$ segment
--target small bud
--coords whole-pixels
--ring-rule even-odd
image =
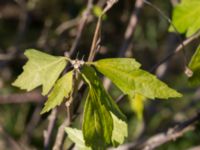
[[[191,69],[186,66],[185,69],[185,73],[188,77],[192,77],[193,75],[193,71]]]

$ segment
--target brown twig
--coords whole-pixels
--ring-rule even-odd
[[[0,125],[0,135],[4,137],[5,138],[8,145],[7,149],[10,149],[8,148],[18,150],[23,150],[23,149],[20,145],[20,144],[15,141],[9,134],[7,134],[3,127]]]
[[[186,132],[194,130],[194,124],[199,121],[200,121],[200,113],[197,114],[197,115],[179,124],[174,127],[169,129],[165,132],[159,133],[155,135],[144,141],[141,141],[134,143],[125,144],[121,146],[118,148],[122,147],[123,150],[133,150],[131,149],[138,150],[152,150],[168,142],[173,141],[183,136]]]
[[[103,13],[99,16],[98,21],[96,26],[95,31],[93,38],[92,43],[90,50],[89,57],[88,56],[88,61],[92,61],[94,58],[96,54],[100,48],[101,34],[101,28],[102,18],[105,13],[112,8],[114,4],[118,2],[118,0],[108,0],[104,9],[103,8]]]
[[[71,121],[70,123],[68,118],[67,117],[59,128],[57,134],[55,143],[53,147],[53,150],[60,150],[60,148],[63,142],[65,133],[65,127],[70,125]]]
[[[7,95],[0,96],[0,104],[10,104],[14,103],[12,104],[19,103],[27,103],[31,102],[38,103],[42,102],[44,99],[39,92],[35,91],[32,91],[32,92],[15,94]]]
[[[100,36],[101,24],[101,20],[102,22],[101,17],[99,17],[96,27],[92,43],[89,56],[88,59],[88,61],[92,61],[94,58],[96,51],[97,53],[98,48],[97,48],[99,44],[100,40]]]
[[[196,146],[195,146],[188,149],[189,150],[200,150],[200,145]]]
[[[93,6],[93,0],[88,0],[87,7],[83,14],[82,19],[81,17],[80,23],[78,27],[78,30],[77,35],[74,42],[73,43],[73,44],[69,52],[70,57],[71,56],[73,55],[80,40],[82,35],[82,33],[86,24],[92,8]]]
[[[174,50],[176,51],[174,51],[168,55],[155,65],[152,67],[151,72],[153,72],[155,70],[161,65],[167,61],[173,56],[178,53],[183,49],[183,45],[182,47],[183,44],[185,46],[189,44],[194,40],[200,37],[200,31],[190,37],[183,41],[183,43],[177,46],[178,47]]]
[[[142,7],[144,2],[142,1],[144,0],[136,0],[135,5],[135,7],[130,18],[130,20],[125,32],[124,36],[124,40],[121,47],[119,52],[118,55],[120,57],[126,56],[125,55],[126,51],[129,46],[130,45],[132,36],[135,30],[136,26],[138,22],[138,19],[139,13]]]
[[[36,46],[37,45],[39,47],[44,48],[45,46],[46,44],[47,46],[47,41],[50,29],[52,25],[52,20],[48,18],[47,18],[44,23],[44,26],[42,30],[41,34],[38,39],[37,42]]]
[[[16,47],[18,47],[19,41],[20,43],[23,37],[24,39],[24,35],[26,31],[28,22],[28,10],[26,5],[26,1],[24,0],[15,0],[15,2],[19,5],[21,9],[21,13],[19,17],[19,21],[17,35],[14,45]]]
[[[10,19],[11,18],[18,19],[21,13],[21,9],[17,6],[13,4],[7,4],[5,5],[1,5],[0,8],[0,20],[1,18],[6,19]]]
[[[60,24],[55,30],[55,31],[57,35],[61,35],[62,33],[68,29],[73,27],[77,25],[79,23],[80,19],[79,15],[78,17],[75,18],[71,20],[68,20]]]
[[[144,142],[145,143],[140,144],[139,149],[146,150],[150,150],[154,149],[159,146],[170,141],[175,140],[178,138],[183,136],[183,134],[194,129],[194,128],[193,124],[198,121],[200,120],[200,113],[197,114],[197,115],[190,119],[178,125],[171,129],[168,129],[167,132],[163,133],[160,133],[150,138]]]
[[[51,139],[52,132],[56,121],[57,115],[57,108],[55,108],[55,110],[54,108],[48,118],[49,120],[49,122],[47,130],[44,131],[44,149],[47,150],[49,149],[49,146]]]

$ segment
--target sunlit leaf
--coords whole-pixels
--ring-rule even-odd
[[[66,127],[65,130],[71,140],[75,143],[77,148],[80,150],[92,150],[91,148],[86,146],[85,144],[85,140],[84,142],[82,131],[74,128]]]
[[[128,127],[126,122],[122,119],[118,117],[114,114],[111,111],[111,115],[113,120],[113,125],[112,140],[113,147],[114,145],[115,147],[121,144],[123,144],[123,143],[125,139],[128,135],[128,131],[127,129]]]
[[[57,57],[32,49],[25,51],[25,56],[27,56],[29,60],[28,61],[24,66],[23,69],[24,70],[22,73],[16,80],[12,85],[19,87],[28,91],[32,90],[37,87],[41,85],[43,86],[43,90],[42,94],[45,95],[47,94],[54,84],[65,67],[67,63],[65,58],[63,57]]]
[[[105,146],[112,143],[115,147],[119,144],[123,143],[124,139],[127,135],[127,126],[125,121],[126,119],[112,99],[104,89],[102,84],[93,68],[86,66],[84,66],[81,72],[85,81],[86,81],[89,86],[89,92],[85,105],[84,115],[83,130],[84,137],[86,144],[86,145],[97,148],[98,145],[101,149],[105,149]]]
[[[192,58],[189,64],[189,68],[192,70],[193,74],[189,79],[189,81],[192,85],[196,85],[200,84],[200,46],[199,46],[196,51],[192,57]]]
[[[127,58],[114,58],[112,59],[103,59],[95,62],[94,64],[97,69],[103,74],[112,80],[112,82],[116,84],[125,94],[129,94],[133,95],[135,87],[134,82],[129,74],[131,72],[138,69],[140,66],[140,64],[133,59]],[[128,84],[126,83],[129,82]]]
[[[135,98],[131,98],[130,96],[130,105],[132,109],[136,114],[138,119],[141,120],[143,119],[143,117],[144,103],[145,97],[139,94],[137,94],[133,97]]]
[[[132,97],[136,94],[140,94],[143,95],[148,98],[152,99],[157,98],[161,98],[165,99],[175,97],[179,97],[182,95],[181,94],[170,88],[164,83],[158,79],[153,75],[143,70],[137,68],[139,67],[138,63],[130,63],[128,64],[125,58],[121,59],[117,62],[113,60],[115,63],[108,64],[104,63],[98,63],[102,60],[95,62],[94,65],[97,69],[99,71],[110,79],[123,93],[128,95]],[[110,58],[110,62],[112,62],[111,60]],[[124,64],[124,69],[123,67]]]
[[[172,21],[175,26],[180,33],[186,33],[187,38],[196,32],[200,29],[200,1],[198,0],[182,0],[181,3],[176,6],[175,7],[173,13]],[[174,31],[173,27],[171,26],[170,25],[169,31]]]
[[[173,89],[168,87],[165,83],[161,81],[155,76],[143,70],[137,70],[135,71],[134,71],[130,74],[135,81],[135,93],[138,94],[139,94],[151,99],[159,98],[164,99],[170,98],[181,97],[182,95]]]
[[[55,84],[53,89],[48,97],[48,99],[46,103],[45,102],[45,107],[43,109],[41,113],[42,114],[49,111],[51,109],[61,104],[64,99],[64,98],[68,98],[71,92],[72,88],[73,75],[73,71],[71,71],[67,73],[56,82],[56,84]]]
[[[114,68],[122,72],[124,72],[128,73],[137,69],[140,68],[141,65],[134,59],[130,58],[107,58],[105,59],[101,59],[95,62],[94,63],[95,66],[107,68]]]

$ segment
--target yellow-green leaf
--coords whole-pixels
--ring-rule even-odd
[[[137,94],[133,97],[135,98],[131,98],[130,96],[130,100],[128,101],[130,101],[130,105],[133,111],[135,112],[138,119],[141,120],[143,119],[143,117],[144,103],[145,97],[139,94]]]
[[[123,143],[125,139],[128,135],[128,130],[127,130],[128,128],[127,123],[122,119],[118,117],[114,114],[111,112],[110,111],[113,120],[113,124],[112,139],[112,143],[114,147],[115,145],[115,147],[121,144],[123,144]]]
[[[172,22],[180,33],[186,33],[187,38],[188,37],[192,35],[200,29],[200,1],[198,0],[182,0],[181,3],[176,6],[175,7],[173,11]],[[171,26],[170,25],[169,31],[174,31],[174,28]]]
[[[72,90],[73,75],[73,71],[71,71],[67,73],[56,82],[56,84],[55,84],[53,89],[48,97],[48,99],[46,103],[45,102],[45,107],[43,109],[41,113],[42,114],[61,104],[64,99],[64,98],[68,98],[69,97]]]
[[[200,84],[200,44],[196,51],[192,57],[192,58],[189,64],[189,68],[192,70],[193,74],[189,79],[189,81],[191,84],[192,85],[196,85]]]
[[[95,62],[94,61],[94,65],[98,67],[111,68],[111,69],[114,68],[122,72],[124,72],[128,73],[137,69],[140,68],[141,65],[134,59],[130,58],[107,58],[105,59],[101,59]]]
[[[138,69],[140,66],[140,64],[133,59],[129,58],[112,58],[108,59],[102,59],[95,62],[94,65],[100,72],[112,80],[112,82],[116,84],[116,86],[126,94],[130,94],[130,92],[132,96],[134,93],[135,86],[133,80],[127,75],[131,72]],[[129,82],[129,84],[126,83]]]
[[[152,99],[157,98],[161,98],[165,99],[175,97],[179,97],[182,95],[181,94],[170,88],[164,83],[158,79],[153,75],[143,70],[139,69],[139,63],[132,59],[132,63],[131,64],[130,59],[123,58],[125,59],[117,59],[117,61],[114,60],[116,59],[109,59],[109,61],[99,60],[93,64],[97,69],[100,72],[109,78],[123,93],[131,96],[132,98],[135,94],[139,94],[143,95],[148,98]],[[101,64],[101,61],[105,62]]]
[[[39,51],[32,49],[30,49],[25,52],[25,56],[27,56],[29,60],[28,61],[25,65],[24,65],[22,74],[20,75],[12,85],[13,85],[25,90],[30,91],[37,87],[41,85],[43,86],[42,94],[45,95],[47,94],[54,84],[65,67],[67,63],[65,58],[63,57],[53,56]]]
[[[91,148],[86,146],[85,144],[85,140],[84,142],[82,131],[74,128],[66,127],[65,130],[71,140],[75,143],[77,148],[80,150],[92,150]]]

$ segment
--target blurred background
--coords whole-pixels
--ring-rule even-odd
[[[48,128],[49,114],[39,115],[46,98],[40,95],[40,88],[28,93],[17,88],[11,86],[11,84],[22,71],[22,67],[27,60],[23,54],[26,49],[30,48],[34,48],[47,53],[55,55],[63,55],[67,53],[72,58],[83,58],[87,59],[92,41],[98,16],[106,2],[105,0],[95,0],[91,9],[87,9],[87,0],[0,0],[0,150],[37,149],[44,149],[44,144],[43,132]],[[169,22],[157,11],[147,4],[139,5],[137,9],[135,8],[137,3],[133,0],[119,0],[108,12],[104,18],[102,23],[101,36],[101,47],[94,60],[102,58],[113,57],[132,57],[142,64],[142,68],[156,75],[171,87],[181,92],[184,96],[180,99],[160,100],[145,100],[144,119],[139,121],[134,112],[130,106],[129,101],[125,99],[119,102],[119,106],[126,115],[128,119],[129,135],[125,143],[133,143],[139,139],[146,139],[160,132],[166,131],[171,127],[196,115],[200,107],[200,88],[188,86],[187,77],[184,73],[184,69],[199,43],[199,39],[194,40],[192,43],[186,46],[185,53],[181,52],[171,57],[161,65],[157,66],[165,57],[173,52],[180,43],[180,36],[183,40],[185,35],[180,35],[168,32]],[[164,150],[185,150],[200,144],[200,124],[196,123],[195,129],[187,132],[179,138],[162,145],[157,149]],[[179,2],[175,0],[151,0],[167,17],[171,18],[173,6]],[[64,106],[59,107],[57,117],[50,141],[50,148],[54,143],[58,128],[65,118],[67,112]],[[107,80],[103,78],[106,87],[110,92],[113,98],[116,99],[122,94],[119,90]],[[132,14],[136,17],[135,25],[133,26],[131,34],[127,40],[125,34]],[[72,124],[80,129],[82,113]],[[66,138],[64,142],[63,149],[70,149],[72,142]],[[81,30],[82,33],[77,45],[73,44]],[[83,106],[79,108],[81,114]],[[82,17],[86,14],[87,20]]]

